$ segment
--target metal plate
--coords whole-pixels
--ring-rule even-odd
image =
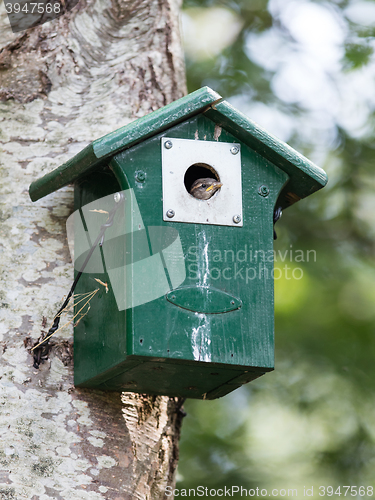
[[[163,209],[163,220],[168,221],[243,227],[242,201],[241,160],[240,144],[170,138],[164,137],[162,141]],[[210,200],[200,200],[190,195],[185,186],[184,181],[186,171],[194,164],[203,164],[208,166],[216,172],[222,184],[221,188]],[[166,215],[169,211],[175,212],[171,218]],[[232,153],[237,150],[236,154]]]

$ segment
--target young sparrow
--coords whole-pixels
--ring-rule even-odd
[[[222,187],[222,183],[221,183],[215,179],[211,178],[202,178],[195,181],[192,185],[190,190],[190,194],[196,198],[202,200],[208,200]]]

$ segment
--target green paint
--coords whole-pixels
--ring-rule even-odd
[[[288,145],[270,134],[233,107],[228,103],[224,101],[217,104],[209,108],[205,114],[218,124],[233,134],[255,151],[265,158],[271,161],[289,175],[289,179],[288,183],[280,194],[280,198],[277,204],[285,208],[297,201],[309,195],[325,186],[328,179],[324,171]]]
[[[75,382],[77,386],[211,399],[222,396],[274,368],[273,237],[273,213],[276,204],[286,206],[320,188],[327,182],[324,172],[288,146],[273,138],[227,104],[215,102],[221,97],[207,89],[201,90],[95,142],[66,164],[31,186],[30,193],[35,199],[69,182],[75,181],[75,210],[118,191],[126,191],[126,211],[118,216],[116,226],[108,229],[103,247],[106,265],[101,272],[85,272],[78,284],[76,293],[85,293],[96,288],[95,278],[108,284],[109,292],[99,294],[93,300],[90,311],[75,327]],[[243,227],[236,227],[163,221],[162,188],[161,139],[165,137],[241,143],[243,201]],[[181,245],[184,278],[179,282],[174,271],[174,254],[168,254],[168,248],[177,242]],[[140,289],[143,294],[164,281],[166,288],[162,294],[145,303],[136,301]],[[147,264],[154,258],[159,264],[158,272],[155,266],[147,270]],[[135,263],[145,273],[138,276]],[[126,303],[127,307],[118,307],[119,303]],[[77,251],[82,243],[77,239]],[[98,248],[95,258],[101,258]]]
[[[167,300],[173,304],[184,309],[194,312],[209,314],[218,314],[236,310],[240,308],[243,302],[227,293],[211,287],[196,285],[178,288],[173,290],[166,295]]]
[[[198,113],[217,101],[221,99],[220,95],[208,88],[204,87],[176,101],[119,129],[114,132],[94,141],[66,163],[31,184],[29,191],[31,199],[35,201],[47,195],[76,180],[94,168],[101,166],[117,153],[179,122],[188,117]]]
[[[268,133],[222,99],[220,95],[207,87],[198,90],[103,137],[94,141],[83,150],[66,163],[31,184],[29,191],[31,199],[35,201],[70,183],[75,181],[93,169],[101,166],[118,153],[193,116],[203,112],[216,123],[230,132],[263,156],[273,162],[290,176],[289,188],[283,194],[283,206],[287,206],[323,187],[328,182],[325,172],[289,146]]]

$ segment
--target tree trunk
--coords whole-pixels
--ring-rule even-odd
[[[73,192],[70,186],[34,203],[29,200],[28,187],[32,181],[68,160],[91,141],[182,96],[185,92],[185,77],[179,37],[178,14],[179,0],[82,0],[73,10],[59,19],[17,34],[11,33],[3,2],[0,6],[0,128],[1,153],[0,172],[0,351],[2,355],[0,366],[1,407],[0,498],[9,499],[165,499],[165,487],[173,484],[178,455],[178,443],[181,415],[178,398],[156,397],[126,393],[121,394],[77,389],[73,386],[72,327],[68,327],[57,334],[48,358],[38,369],[34,369],[29,347],[50,325],[72,283],[73,271],[66,238],[65,221],[73,209]]]

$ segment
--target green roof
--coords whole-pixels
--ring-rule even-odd
[[[287,185],[281,194],[280,204],[285,207],[325,186],[327,179],[326,173],[320,168],[286,144],[264,130],[221,98],[218,94],[206,86],[113,132],[91,143],[66,163],[32,183],[29,189],[31,200],[35,201],[74,181],[92,169],[105,162],[119,152],[132,146],[175,125],[196,114],[203,113],[213,121],[227,130],[241,141],[283,170],[289,175],[290,179]]]

